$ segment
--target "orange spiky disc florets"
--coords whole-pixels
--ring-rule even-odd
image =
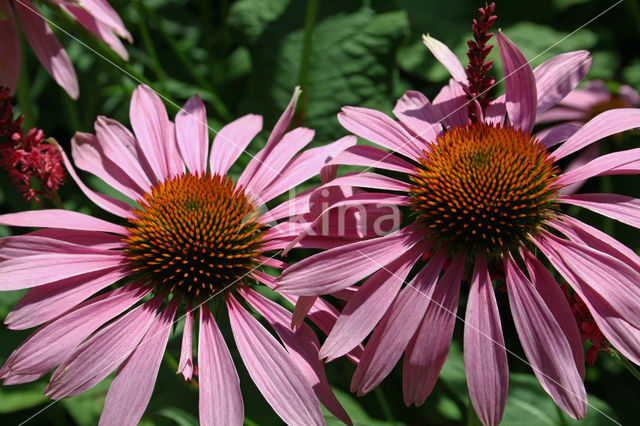
[[[555,206],[553,199],[557,189],[554,184],[557,172],[547,151],[539,142],[527,134],[509,127],[498,127],[482,123],[473,123],[464,127],[451,130],[445,133],[425,151],[413,180],[411,208],[418,214],[418,218],[428,229],[431,236],[443,246],[450,248],[452,252],[499,254],[521,246],[553,213]]]
[[[257,265],[256,259],[259,254],[263,227],[259,220],[259,214],[242,187],[235,186],[230,178],[208,174],[204,175],[182,175],[158,184],[139,203],[141,208],[133,210],[137,218],[129,219],[131,235],[125,240],[128,245],[126,250],[129,261],[136,272],[148,279],[150,284],[174,292],[180,292],[191,299],[206,298],[233,285]]]

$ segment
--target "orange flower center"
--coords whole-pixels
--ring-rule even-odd
[[[225,291],[240,281],[257,263],[256,259],[259,254],[263,227],[259,220],[259,215],[243,188],[235,185],[230,178],[208,173],[204,175],[182,175],[158,184],[139,201],[140,209],[133,209],[136,219],[129,219],[131,235],[125,240],[128,244],[126,252],[132,268],[156,287],[180,292],[192,299],[209,297],[221,291]]]
[[[519,247],[552,215],[556,206],[553,199],[558,189],[554,185],[557,171],[545,148],[528,134],[511,128],[497,127],[483,123],[473,123],[466,126],[448,131],[429,146],[416,169],[418,176],[411,176],[413,183],[411,208],[418,214],[418,219],[441,246],[448,247],[452,252],[479,253],[497,255]]]

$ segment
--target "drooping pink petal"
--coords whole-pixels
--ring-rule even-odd
[[[183,374],[183,376],[186,381],[190,381],[192,378],[194,367],[192,357],[193,349],[192,351],[193,339],[193,308],[191,303],[188,303],[185,315],[185,319],[183,331],[183,335],[181,349],[181,354],[177,374]]]
[[[578,182],[583,181],[591,177],[608,174],[616,174],[615,170],[627,165],[640,164],[640,148],[636,148],[607,154],[596,158],[584,165],[562,174],[555,183],[559,185],[566,186]],[[627,169],[628,174],[636,174],[640,173],[640,167],[637,170]]]
[[[514,127],[530,134],[535,122],[537,106],[537,99],[536,80],[529,64],[524,56],[517,46],[499,30],[497,36],[498,45],[504,70],[505,80],[506,109],[511,123]]]
[[[502,95],[492,101],[486,108],[484,112],[484,122],[491,124],[499,125],[503,125],[505,121],[506,111],[505,99],[505,95]]]
[[[443,43],[427,34],[422,36],[423,42],[441,64],[445,66],[455,80],[464,85],[467,85],[467,75],[464,68],[454,53]]]
[[[560,287],[547,268],[528,250],[522,248],[521,253],[532,283],[535,289],[544,302],[563,332],[572,351],[576,367],[582,379],[584,379],[585,371],[585,364],[583,344],[577,324],[567,300]]]
[[[177,114],[175,119],[176,123],[176,132],[178,147],[181,155],[187,167],[191,173],[204,173],[206,169],[208,150],[208,131],[206,109],[200,97],[196,94],[188,100],[184,106]]]
[[[111,384],[107,394],[103,410],[100,418],[99,425],[105,426],[118,424],[123,425],[135,425],[140,421],[151,397],[175,316],[178,305],[174,299],[152,322],[143,338],[120,368]]]
[[[113,267],[113,268],[72,277],[31,289],[16,305],[10,313],[6,315],[5,322],[7,328],[17,330],[31,328],[52,320],[80,303],[87,298],[120,279],[128,275],[128,271],[121,267]]]
[[[17,87],[21,62],[21,56],[20,39],[15,20],[8,0],[0,0],[0,40],[2,40],[2,49],[0,49],[0,86],[8,87],[13,92]]]
[[[409,282],[396,298],[367,343],[362,357],[357,367],[351,382],[351,392],[357,391],[359,395],[367,393],[374,389],[391,371],[401,356],[419,325],[429,304],[445,260],[447,255],[445,251],[439,250],[429,261],[425,267],[421,269],[411,282]]]
[[[586,208],[595,212],[614,219],[640,229],[640,199],[618,194],[606,194],[599,193],[595,194],[584,194],[564,195],[557,198],[562,202]]]
[[[124,235],[128,234],[126,228],[94,217],[73,211],[53,209],[45,209],[43,210],[27,211],[2,215],[0,215],[0,223],[4,225],[26,227],[37,227],[67,229],[95,231],[109,232]]]
[[[558,55],[546,61],[535,68],[534,73],[537,91],[537,115],[556,105],[570,92],[574,89],[587,73],[591,65],[592,59],[588,51],[582,50]]]
[[[356,186],[364,188],[371,188],[389,191],[397,191],[408,192],[411,187],[408,183],[383,175],[378,174],[371,172],[363,171],[365,172],[355,172],[342,175],[318,188],[333,186],[338,186],[342,185],[347,186]]]
[[[403,367],[403,393],[405,404],[408,406],[415,402],[416,406],[422,405],[433,389],[448,354],[454,329],[456,317],[460,284],[464,270],[465,256],[458,256],[452,262],[443,276],[437,284],[429,304],[417,330],[411,339],[405,353]]]
[[[433,105],[439,112],[441,117],[440,120],[444,123],[447,128],[453,128],[465,126],[469,122],[468,105],[468,100],[462,85],[453,79],[450,79],[449,84],[443,87],[433,100]]]
[[[41,376],[61,363],[70,353],[73,349],[103,324],[115,317],[149,293],[150,288],[141,288],[138,283],[133,283],[94,298],[78,306],[66,314],[36,331],[11,354],[0,372],[0,376],[4,378],[16,375],[26,375],[35,374]]]
[[[414,160],[421,156],[422,152],[418,146],[419,142],[398,123],[379,111],[360,107],[343,107],[342,112],[338,114],[338,121],[348,130],[358,136],[371,141],[395,152],[397,152]]]
[[[502,418],[506,401],[508,386],[508,370],[506,352],[498,309],[485,259],[480,256],[476,258],[465,317],[464,338],[464,362],[469,394],[472,404],[482,423],[486,426],[499,424]]]
[[[349,352],[366,338],[383,316],[395,298],[411,269],[426,250],[424,244],[418,244],[409,250],[402,256],[378,271],[361,286],[343,309],[335,324],[321,348],[320,357],[330,360],[337,358]]]
[[[535,135],[535,136],[546,149],[565,141],[579,130],[583,124],[579,122],[570,122],[557,125],[541,131]]]
[[[169,121],[166,110],[159,96],[149,87],[145,85],[140,85],[133,92],[130,108],[130,121],[141,150],[159,181],[163,181],[169,177],[169,166],[167,162],[167,155],[170,151],[170,144],[173,140],[173,135],[168,134],[169,126]]]
[[[116,368],[123,363],[136,348],[149,328],[163,299],[162,297],[156,297],[150,301],[132,310],[100,330],[78,346],[62,363],[54,373],[44,393],[54,399],[58,399],[73,396],[84,392],[94,386],[110,374]]]
[[[269,323],[279,336],[291,358],[307,381],[312,387],[318,398],[329,411],[346,424],[351,425],[352,423],[348,415],[339,403],[332,390],[327,379],[323,364],[320,360],[318,354],[320,344],[316,335],[308,325],[303,323],[293,331],[290,326],[292,317],[290,312],[249,288],[242,292],[245,298]]]
[[[587,397],[582,379],[576,367],[573,353],[563,331],[544,301],[510,256],[507,255],[504,263],[509,300],[513,319],[523,348],[536,376],[541,384],[557,405],[575,419],[583,418],[587,409]]]
[[[285,350],[266,329],[236,301],[230,294],[227,299],[227,304],[231,326],[236,344],[245,365],[251,377],[261,393],[277,414],[288,424],[324,424],[323,417],[318,403],[312,389]]]
[[[397,171],[408,174],[415,174],[415,168],[408,162],[395,155],[394,155],[375,147],[363,145],[357,145],[346,149],[340,153],[327,164],[332,165],[347,165],[373,167],[386,170]]]
[[[209,162],[210,168],[212,173],[226,174],[231,166],[252,140],[262,129],[263,121],[261,116],[257,115],[249,114],[233,121],[222,128],[216,135],[212,144]]]
[[[605,111],[592,119],[583,126],[563,144],[550,155],[556,160],[558,160],[592,143],[608,136],[634,128],[640,127],[640,109],[628,108],[622,108]]]
[[[429,101],[427,97],[420,92],[409,90],[398,100],[393,110],[394,115],[399,118],[401,122],[407,126],[419,137],[427,141],[435,141],[437,136],[442,132],[442,127],[440,123],[440,117],[439,112]]]
[[[331,293],[345,288],[368,276],[401,256],[421,239],[409,226],[384,237],[349,244],[322,252],[307,258],[286,269],[276,282],[278,291],[295,295],[314,296]]]
[[[79,92],[77,77],[74,69],[66,52],[62,47],[49,26],[42,16],[35,7],[29,0],[22,0],[19,2],[14,2],[14,6],[16,13],[20,20],[22,30],[25,36],[39,60],[45,68],[54,79],[69,95],[73,99],[77,99]]]
[[[214,318],[205,304],[200,306],[200,326],[198,343],[199,411],[199,419],[201,424],[215,426],[242,425],[244,418],[244,408],[238,375],[227,346]]]
[[[633,106],[637,106],[640,102],[640,94],[634,89],[628,85],[621,85],[618,89],[618,95],[630,105]]]
[[[82,4],[91,14],[114,30],[119,36],[132,42],[132,37],[126,29],[121,19],[117,13],[109,4],[106,0],[82,0]]]

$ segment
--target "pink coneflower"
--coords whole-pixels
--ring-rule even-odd
[[[21,60],[20,38],[11,5],[12,4],[25,37],[39,60],[56,82],[75,100],[79,94],[78,82],[74,69],[66,52],[60,44],[47,22],[30,0],[0,0],[0,85],[15,89],[19,75]],[[119,37],[132,42],[132,38],[118,15],[106,0],[84,0],[80,1],[52,0],[51,3],[105,43],[123,59],[128,60],[128,54]]]
[[[134,134],[114,120],[99,116],[95,124],[96,135],[78,132],[71,142],[75,165],[102,179],[131,201],[124,202],[90,190],[78,177],[67,157],[62,155],[71,176],[89,198],[120,220],[110,222],[73,211],[57,210],[31,211],[0,216],[0,223],[12,226],[37,227],[45,229],[0,240],[0,290],[32,288],[5,320],[10,329],[25,329],[46,323],[12,353],[0,371],[6,385],[33,381],[57,366],[45,393],[55,400],[84,392],[118,369],[106,399],[100,424],[137,424],[150,398],[176,313],[186,310],[179,372],[189,381],[196,373],[192,347],[194,312],[199,313],[197,374],[200,392],[200,422],[211,425],[242,425],[244,412],[238,377],[229,351],[217,323],[227,310],[236,347],[254,383],[279,416],[288,424],[323,424],[323,418],[316,395],[335,416],[348,423],[349,419],[332,393],[318,357],[319,341],[308,325],[291,330],[291,313],[253,290],[258,283],[273,285],[273,277],[257,269],[261,264],[280,269],[284,264],[266,252],[283,247],[300,231],[296,226],[283,226],[296,205],[296,213],[306,213],[311,195],[309,191],[263,213],[258,207],[315,175],[330,157],[357,141],[353,136],[295,155],[312,140],[314,131],[303,127],[286,132],[294,111],[298,89],[264,146],[234,182],[227,172],[262,127],[261,116],[247,115],[220,129],[209,150],[205,107],[197,96],[190,99],[172,124],[159,97],[147,86],[140,86],[133,93],[130,116]],[[328,331],[338,314],[328,304],[314,304],[315,322]],[[283,342],[279,343],[250,312],[251,308],[261,315]],[[331,238],[317,239],[318,247],[332,247]],[[282,222],[271,228],[272,221]]]
[[[537,113],[553,106],[578,84],[590,62],[588,52],[563,53],[532,70],[521,52],[501,31],[497,37],[506,79],[506,93],[482,108],[476,100],[477,121],[471,121],[466,103],[470,90],[464,67],[446,46],[427,35],[425,43],[454,77],[432,103],[421,93],[408,91],[393,109],[399,123],[378,111],[346,106],[337,118],[347,130],[395,152],[391,154],[374,147],[355,146],[338,155],[330,164],[348,164],[405,173],[409,178],[406,182],[367,171],[339,177],[329,184],[376,188],[377,201],[407,206],[413,213],[413,223],[383,237],[356,242],[316,254],[286,269],[276,283],[278,291],[309,297],[337,292],[366,279],[349,301],[319,353],[330,360],[349,352],[371,333],[350,386],[361,395],[372,390],[389,374],[404,352],[403,392],[406,405],[423,403],[432,390],[447,355],[454,328],[461,282],[467,281],[469,293],[465,316],[464,357],[471,402],[483,424],[499,424],[505,405],[508,383],[507,358],[492,280],[505,280],[512,316],[525,353],[539,381],[558,406],[575,418],[584,417],[587,407],[584,377],[584,354],[580,333],[562,289],[537,254],[541,252],[584,302],[607,341],[634,362],[640,364],[640,258],[633,251],[602,232],[562,212],[563,204],[577,205],[635,226],[640,226],[640,200],[616,194],[559,195],[559,189],[576,181],[604,174],[637,173],[640,169],[640,149],[604,155],[569,173],[562,173],[555,162],[606,136],[640,126],[640,109],[616,109],[599,114],[567,139],[560,133],[551,133],[541,140],[531,135]]]

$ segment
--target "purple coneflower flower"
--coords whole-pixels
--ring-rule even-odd
[[[413,213],[413,223],[383,237],[356,242],[316,254],[286,269],[276,283],[279,291],[309,297],[337,292],[366,279],[344,308],[319,354],[331,360],[352,350],[371,333],[350,386],[361,395],[372,390],[389,374],[404,352],[403,390],[406,405],[423,403],[432,390],[447,355],[454,328],[461,282],[469,283],[464,332],[464,358],[471,401],[483,424],[499,424],[505,406],[508,382],[507,357],[492,280],[505,279],[512,316],[525,353],[539,381],[558,406],[575,418],[584,417],[588,406],[584,384],[584,354],[580,333],[561,287],[538,254],[542,254],[584,302],[607,341],[635,363],[640,364],[640,256],[606,234],[562,212],[565,204],[583,207],[639,228],[640,200],[616,194],[559,195],[560,189],[577,181],[605,174],[636,174],[640,169],[640,148],[604,155],[566,174],[558,168],[557,161],[609,135],[640,126],[640,109],[612,109],[596,116],[569,137],[561,132],[549,132],[542,140],[531,134],[537,115],[555,105],[575,87],[590,66],[589,52],[581,51],[559,55],[532,70],[521,51],[500,31],[497,38],[506,78],[506,93],[483,106],[473,98],[474,116],[469,115],[470,76],[447,46],[427,35],[424,42],[454,77],[431,103],[423,94],[409,90],[393,109],[400,122],[372,109],[345,107],[337,118],[347,130],[395,152],[391,154],[372,146],[352,146],[329,163],[372,167],[407,174],[406,181],[366,171],[339,177],[329,185],[349,185],[386,191],[375,193],[377,200],[407,206]]]
[[[130,116],[134,134],[114,120],[99,116],[95,124],[96,135],[78,132],[71,142],[75,165],[97,176],[132,201],[127,203],[90,190],[79,178],[63,152],[66,168],[84,193],[99,206],[119,219],[112,222],[68,210],[29,211],[0,216],[1,224],[44,229],[0,240],[0,291],[32,288],[5,319],[9,329],[24,329],[45,324],[12,353],[0,371],[6,385],[33,381],[57,367],[45,392],[55,400],[84,392],[118,369],[106,399],[100,424],[138,424],[150,398],[176,313],[186,309],[179,373],[189,380],[195,375],[192,344],[194,312],[199,313],[197,374],[200,392],[200,422],[209,425],[241,425],[245,416],[238,377],[229,351],[217,323],[226,308],[237,349],[255,384],[279,416],[288,424],[323,424],[323,418],[317,398],[336,416],[349,424],[348,417],[331,391],[318,355],[319,341],[308,325],[291,330],[291,313],[252,289],[258,283],[273,285],[273,277],[257,269],[261,264],[280,269],[285,264],[264,253],[284,247],[299,231],[299,225],[285,226],[294,206],[297,213],[308,212],[310,190],[264,213],[258,207],[317,174],[326,160],[357,141],[353,136],[295,155],[313,139],[314,132],[306,127],[287,131],[299,93],[298,89],[263,147],[234,183],[227,173],[243,150],[262,129],[262,116],[245,115],[219,130],[209,151],[205,107],[197,96],[190,99],[172,124],[159,97],[149,88],[141,85],[133,94]],[[315,322],[328,332],[337,316],[336,310],[323,303],[314,305]],[[262,316],[282,340],[282,345],[250,314],[249,306]],[[319,247],[332,247],[331,238],[317,238]]]
[[[47,22],[30,0],[0,0],[0,86],[7,86],[12,89],[16,88],[20,70],[21,60],[20,39],[11,5],[12,4],[25,37],[39,60],[56,82],[60,86],[75,100],[79,94],[78,82],[74,69],[66,52],[60,44]],[[115,52],[124,59],[128,60],[128,54],[119,37],[132,42],[132,38],[118,15],[106,0],[84,0],[80,1],[52,0],[51,3],[109,46]]]

